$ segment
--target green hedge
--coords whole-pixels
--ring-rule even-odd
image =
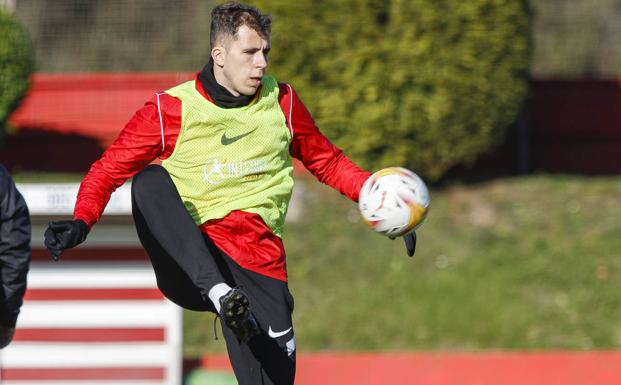
[[[6,122],[9,116],[16,108],[28,89],[28,78],[33,69],[33,53],[30,41],[25,31],[11,14],[0,8],[0,119],[0,139],[4,138]]]
[[[389,1],[353,0],[300,0],[293,2],[282,0],[260,0],[252,3],[275,16],[270,69],[279,79],[292,83],[310,109],[322,130],[360,164],[373,169],[391,165],[405,165],[434,180],[455,164],[468,163],[502,139],[508,126],[514,121],[527,91],[527,74],[530,54],[529,9],[527,0],[397,0]]]

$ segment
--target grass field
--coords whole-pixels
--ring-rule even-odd
[[[288,225],[285,235],[291,289],[297,301],[294,318],[298,348],[305,351],[331,349],[339,350],[464,349],[572,349],[615,348],[621,345],[621,177],[594,178],[538,175],[501,179],[470,185],[455,184],[432,192],[432,207],[428,219],[419,232],[419,242],[416,256],[408,259],[401,240],[391,241],[368,230],[360,220],[356,205],[314,180],[298,180],[303,187],[303,220]],[[186,311],[184,343],[186,355],[198,355],[204,352],[224,351],[224,340],[213,341],[213,316]]]

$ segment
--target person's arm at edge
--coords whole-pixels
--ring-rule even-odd
[[[279,83],[279,101],[288,126],[292,132],[292,138],[290,148],[290,152],[293,157],[300,160],[309,171],[321,182],[327,184],[352,200],[357,202],[360,189],[371,173],[360,168],[345,156],[343,152],[329,141],[319,130],[307,109],[290,85]]]
[[[0,228],[2,235],[0,239],[0,275],[0,283],[3,287],[2,289],[3,297],[0,302],[0,327],[14,328],[26,289],[27,275],[31,258],[31,223],[28,208],[24,199],[17,189],[7,170],[0,166],[0,206]]]

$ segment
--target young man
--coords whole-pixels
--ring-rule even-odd
[[[31,233],[31,223],[28,208],[23,198],[17,189],[7,170],[0,165],[0,350],[10,344],[14,335],[16,323],[26,289],[28,272],[31,259],[31,249],[30,245]]]
[[[288,289],[285,256],[281,235],[293,184],[291,156],[297,158],[320,180],[356,201],[361,187],[370,174],[356,166],[320,133],[307,110],[291,86],[265,75],[270,47],[271,18],[253,7],[229,2],[213,9],[211,29],[211,59],[195,79],[155,95],[136,113],[101,159],[95,162],[81,184],[72,221],[52,222],[46,232],[46,245],[56,260],[63,250],[81,243],[100,216],[112,192],[128,178],[134,176],[132,187],[133,214],[140,239],[152,262],[160,290],[172,301],[187,309],[217,312],[221,317],[231,363],[240,384],[292,384],[295,372],[295,341],[292,323],[293,299]],[[159,157],[163,166],[148,165]]]

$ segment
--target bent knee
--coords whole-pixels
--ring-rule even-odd
[[[140,196],[144,194],[152,194],[162,188],[162,186],[168,185],[170,180],[170,176],[164,167],[157,165],[149,165],[133,177],[131,191],[132,189],[132,195],[136,196]]]

